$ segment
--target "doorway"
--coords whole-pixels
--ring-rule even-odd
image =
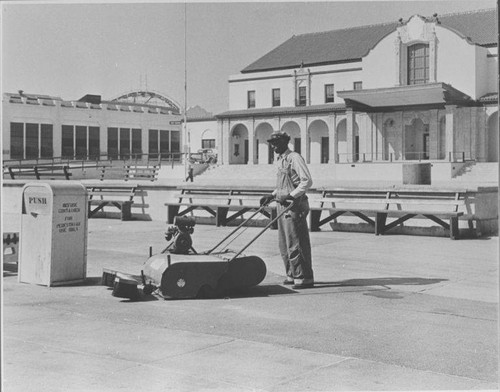
[[[321,140],[321,163],[328,163],[329,161],[329,137],[322,137]]]

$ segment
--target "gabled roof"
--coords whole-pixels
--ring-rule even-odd
[[[489,9],[471,12],[451,14],[438,16],[439,21],[442,26],[447,27],[466,37],[474,44],[482,46],[490,46],[498,44],[498,24],[497,13],[495,9]]]
[[[387,23],[363,26],[331,31],[305,34],[294,36],[242,70],[241,72],[245,73],[294,68],[298,68],[301,64],[308,66],[358,61],[364,57],[384,37],[396,30],[399,22]],[[490,9],[470,12],[450,14],[438,16],[439,24],[452,30],[469,39],[471,43],[484,46],[496,45],[498,32],[497,13],[495,9]]]

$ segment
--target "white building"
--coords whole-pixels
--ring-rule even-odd
[[[220,144],[220,140],[217,139],[218,135],[217,130],[217,121],[213,114],[198,106],[187,109],[186,114],[187,122],[188,142],[191,152],[196,152],[201,149],[209,149],[216,150],[218,145]]]
[[[123,159],[136,158],[140,160],[174,159],[179,160],[182,146],[181,123],[182,117],[179,105],[169,97],[152,91],[133,91],[105,101],[99,95],[87,95],[76,101],[69,101],[52,96],[19,93],[4,93],[2,103],[3,107],[2,130],[3,160],[10,160],[62,158],[67,159]]]
[[[291,148],[300,151],[308,163],[341,166],[346,164],[383,163],[426,160],[438,164],[465,160],[498,161],[498,26],[496,9],[470,12],[426,17],[415,15],[408,19],[388,23],[294,36],[235,75],[229,77],[229,110],[217,115],[221,161],[225,164],[269,164],[273,158],[266,142],[272,131],[281,130],[291,134]]]

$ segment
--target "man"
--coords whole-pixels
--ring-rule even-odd
[[[279,217],[278,224],[279,248],[284,263],[287,278],[283,283],[297,289],[313,287],[314,283],[311,254],[311,248],[308,228],[306,218],[309,212],[309,205],[306,191],[312,186],[312,179],[303,157],[299,154],[288,149],[290,138],[286,132],[274,132],[268,142],[274,152],[278,155],[276,163],[278,171],[276,188],[273,193],[262,197],[260,201],[260,205],[266,205],[275,199],[279,202],[278,214],[291,204],[291,210]]]

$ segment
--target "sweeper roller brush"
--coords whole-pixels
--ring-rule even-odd
[[[214,254],[206,255],[202,254],[196,255],[182,255],[165,253],[154,255],[147,260],[143,267],[143,273],[147,283],[157,286],[161,295],[166,299],[205,298],[219,297],[229,290],[237,290],[255,286],[262,282],[266,275],[266,266],[263,260],[256,256],[248,256],[240,255],[233,259],[231,252],[226,252],[222,255]]]

